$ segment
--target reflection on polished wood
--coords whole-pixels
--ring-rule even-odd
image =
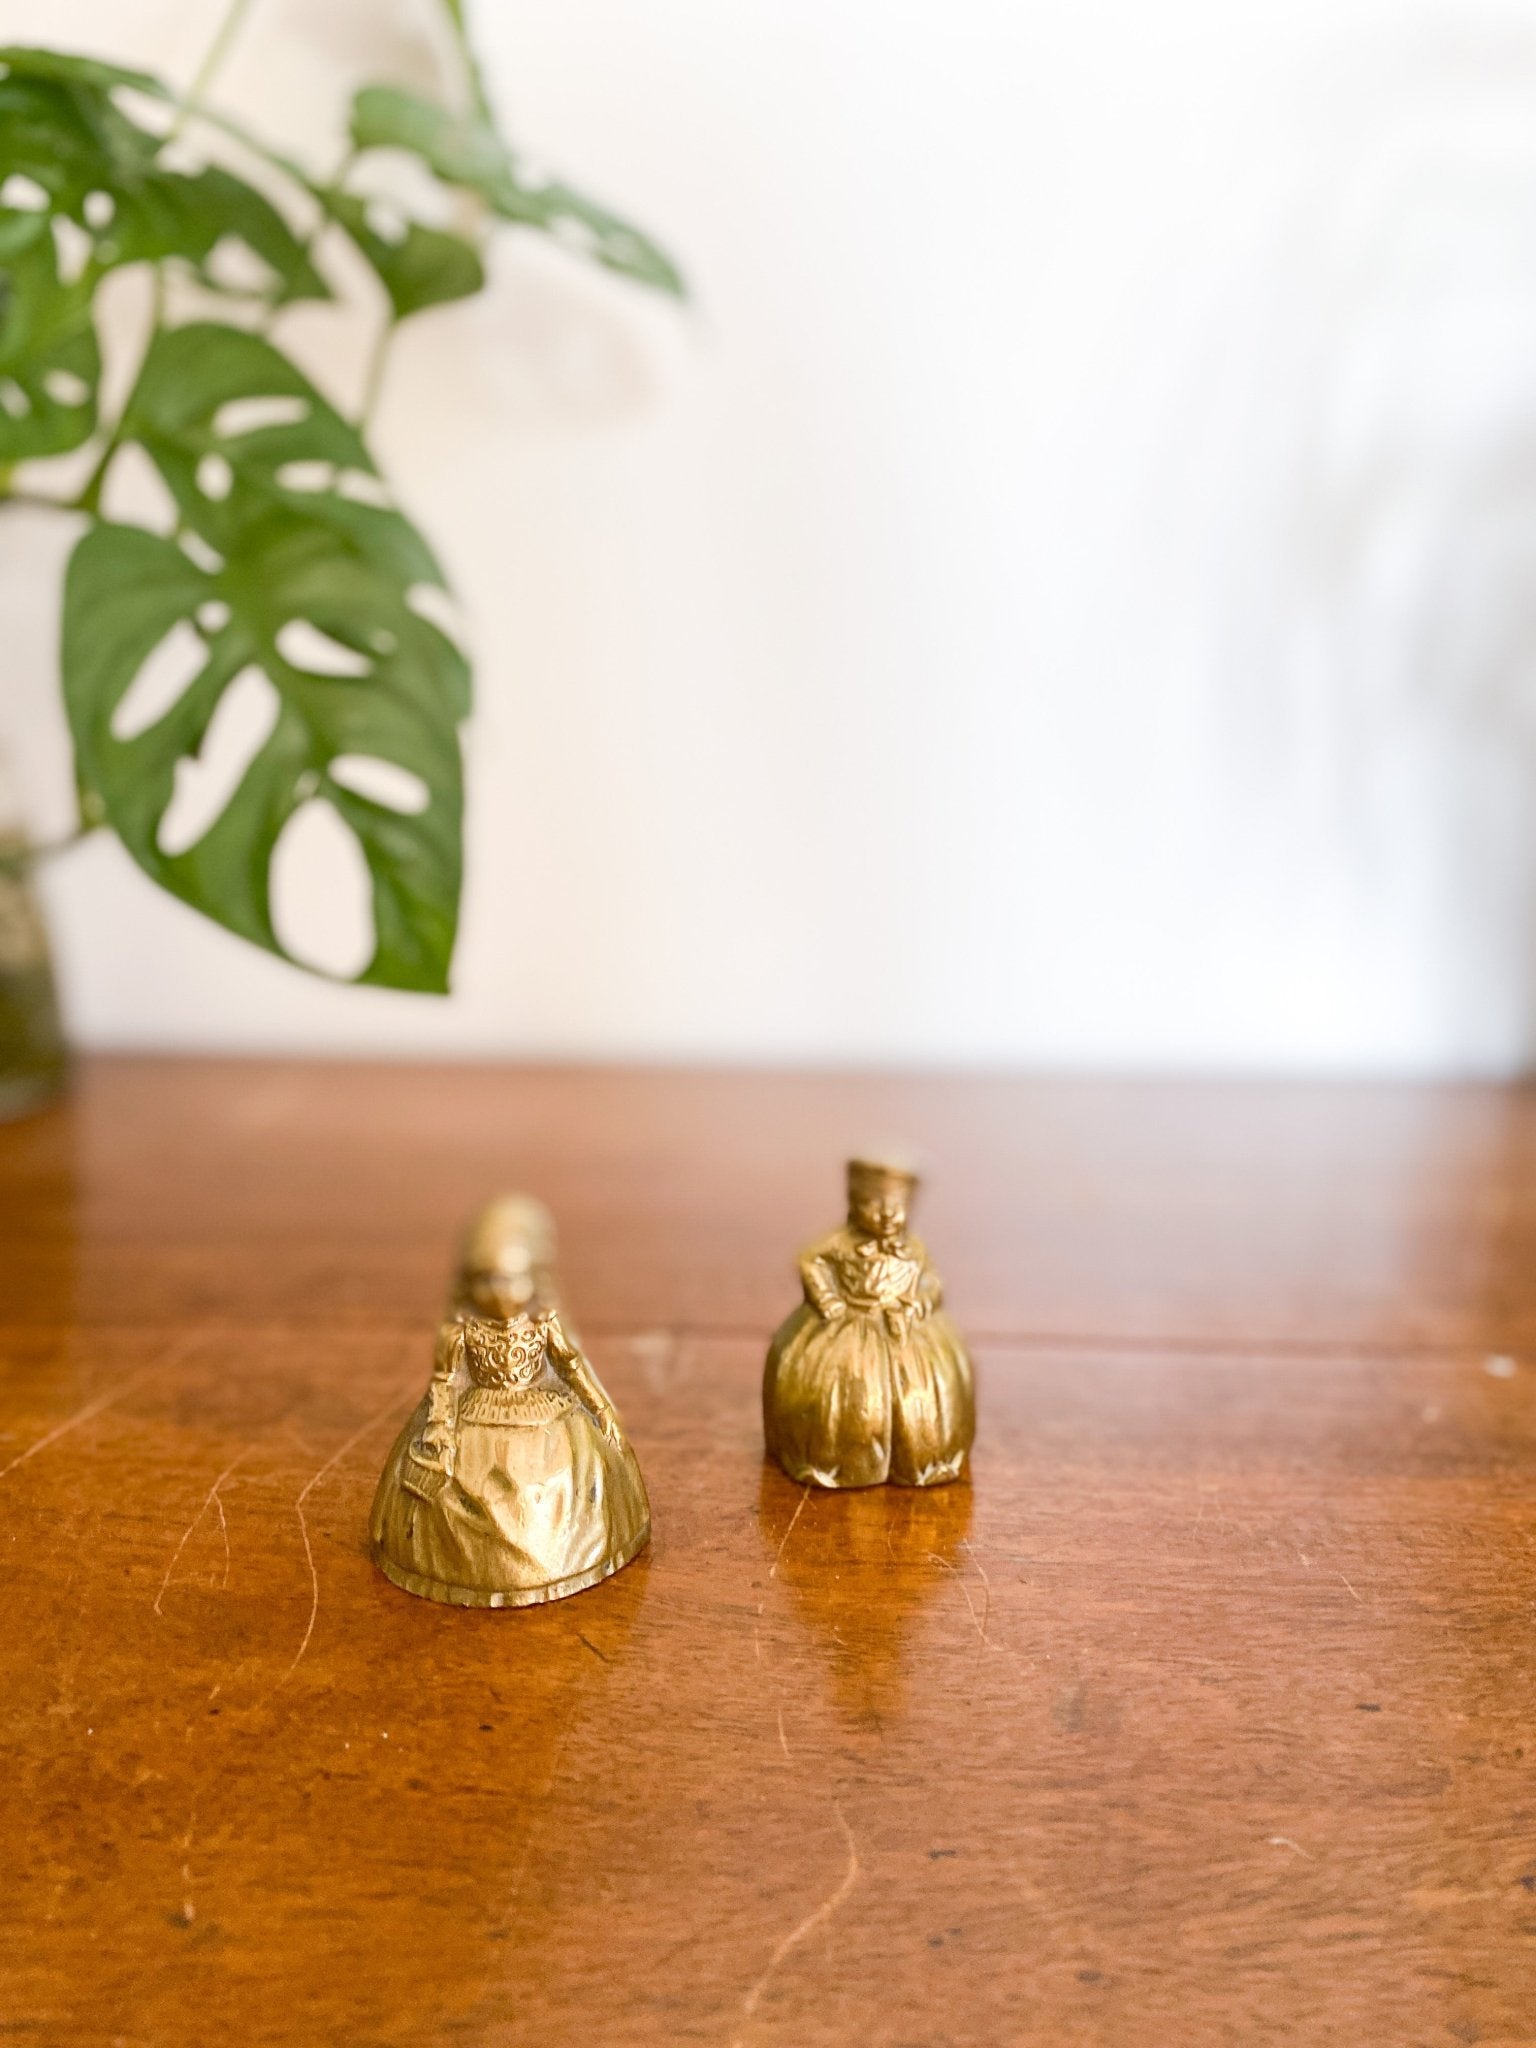
[[[1536,1853],[1529,1775],[1536,1708],[1536,1099],[1524,1091],[752,1078],[97,1062],[72,1104],[0,1135],[0,1491],[6,1546],[7,1911],[0,1923],[0,2026],[49,2048],[576,2043],[993,2048],[993,2044],[1528,2044],[1536,2035]],[[367,1507],[380,1460],[414,1400],[459,1219],[506,1183],[536,1188],[556,1209],[583,1338],[644,1462],[656,1526],[648,1553],[581,1598],[512,1618],[401,1599],[367,1560]],[[936,1165],[923,1231],[974,1341],[983,1418],[968,1481],[922,1493],[802,1488],[762,1459],[758,1373],[799,1244],[836,1201],[839,1161],[871,1129],[904,1135]]]

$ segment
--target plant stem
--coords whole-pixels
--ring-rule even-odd
[[[381,394],[389,350],[397,325],[393,319],[386,319],[375,340],[366,369],[357,425],[360,433],[366,433],[375,413]]]
[[[494,114],[482,72],[470,40],[464,0],[442,0],[443,7],[452,28],[474,109],[490,127],[495,128]]]
[[[45,509],[68,512],[77,508],[70,501],[54,497],[44,493],[7,485],[0,489],[0,505],[13,504],[20,507]]]
[[[69,502],[69,508],[87,512],[94,516],[99,515],[102,491],[110,464],[120,448],[126,413],[126,400],[124,408],[109,431],[100,456],[88,479],[75,499]],[[154,264],[150,321],[150,342],[159,331],[163,322],[166,285],[164,263]]]
[[[170,139],[179,134],[184,124],[198,109],[223,63],[250,7],[252,0],[231,0],[224,16],[178,109],[170,131]]]
[[[315,216],[301,243],[304,256],[312,262],[319,242],[332,223],[332,215],[323,193],[341,193],[357,161],[358,151],[349,143],[327,186],[312,185],[292,166],[279,164],[299,185],[316,207]],[[272,299],[254,331],[268,337],[285,308],[286,302]]]

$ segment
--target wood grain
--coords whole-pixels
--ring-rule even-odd
[[[0,1134],[0,1511],[7,1576],[0,2038],[84,2047],[570,2043],[992,2048],[992,2044],[1527,2044],[1536,2039],[1536,1374],[1528,1160],[1536,1125],[1525,1093],[547,1073],[101,1062],[68,1109]],[[420,1387],[457,1222],[490,1187],[520,1182],[555,1204],[572,1302],[645,1466],[657,1525],[652,1553],[605,1586],[544,1612],[461,1614],[397,1594],[363,1555],[367,1502],[392,1431]],[[870,1134],[909,1137],[931,1157],[922,1224],[978,1351],[981,1421],[972,1484],[927,1493],[807,1494],[762,1462],[757,1399],[763,1339],[788,1298],[793,1248],[834,1215],[840,1152]]]

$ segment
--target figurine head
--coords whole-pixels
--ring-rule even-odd
[[[900,1239],[905,1228],[910,1200],[917,1184],[916,1174],[904,1167],[891,1162],[856,1159],[850,1161],[847,1169],[849,1222],[853,1227],[882,1242],[894,1242]]]
[[[478,1214],[468,1231],[463,1247],[457,1293],[461,1304],[479,1316],[495,1319],[512,1317],[527,1310],[554,1305],[555,1226],[548,1210],[533,1197],[518,1194],[497,1198]]]

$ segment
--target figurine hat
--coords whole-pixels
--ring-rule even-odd
[[[850,1199],[892,1190],[908,1197],[918,1184],[918,1176],[914,1169],[893,1159],[854,1158],[847,1163],[847,1179]]]
[[[533,1196],[513,1194],[494,1199],[476,1216],[465,1237],[461,1269],[466,1273],[525,1273],[534,1267],[552,1264],[555,1255],[556,1237],[554,1221],[548,1209]]]

